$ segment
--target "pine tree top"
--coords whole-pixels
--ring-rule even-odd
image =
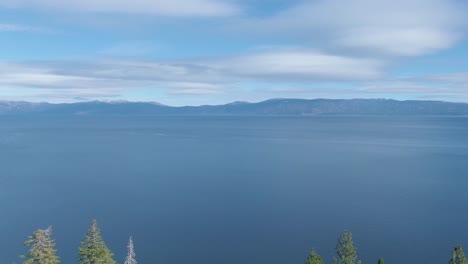
[[[354,246],[352,237],[352,233],[348,231],[346,231],[339,239],[336,248],[337,258],[334,258],[334,263],[337,264],[355,264],[360,262],[357,259],[357,248]]]
[[[56,255],[55,242],[51,237],[52,233],[52,227],[47,227],[49,228],[43,230],[39,229],[32,234],[24,243],[25,246],[30,248],[27,254],[21,257],[27,259],[22,263],[27,264],[59,264],[61,259]]]
[[[323,264],[323,260],[321,256],[317,254],[315,250],[313,248],[307,259],[306,264]]]
[[[459,246],[455,247],[452,252],[452,257],[449,263],[450,264],[467,264],[467,260],[465,256],[462,248],[460,244]]]
[[[91,226],[87,233],[85,237],[81,242],[81,246],[79,250],[79,259],[80,263],[85,264],[113,264],[117,263],[113,259],[113,254],[108,248],[102,238],[100,232],[100,230],[95,219],[92,222]]]

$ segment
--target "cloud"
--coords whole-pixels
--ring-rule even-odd
[[[226,93],[235,93],[235,89],[243,89],[237,84],[245,82],[286,83],[313,83],[325,81],[372,80],[383,75],[382,69],[384,65],[378,61],[324,54],[313,51],[297,50],[275,50],[232,56],[193,60],[175,61],[110,60],[84,61],[39,61],[8,63],[0,63],[0,90],[16,88],[21,89],[35,89],[43,91],[53,92],[55,98],[60,94],[66,94],[70,97],[84,97],[89,98],[91,93],[99,97],[108,96],[117,96],[129,91],[141,89],[150,89],[172,95],[210,95]]]
[[[462,73],[440,74],[399,78],[393,78],[384,73],[385,63],[377,60],[340,56],[299,49],[275,49],[232,56],[207,58],[195,60],[178,60],[156,61],[130,60],[54,61],[38,61],[7,63],[0,63],[0,95],[4,98],[13,98],[15,89],[23,91],[21,98],[45,98],[49,101],[60,102],[75,101],[79,98],[88,100],[112,98],[117,99],[123,98],[125,94],[141,91],[164,96],[166,103],[178,104],[177,97],[191,102],[216,103],[243,100],[261,100],[274,97],[331,98],[374,98],[399,96],[400,99],[423,99],[468,100],[468,74]]]
[[[310,51],[270,51],[226,57],[217,57],[209,59],[178,61],[53,61],[41,61],[17,63],[0,63],[0,86],[14,86],[47,88],[93,88],[146,86],[161,82],[178,84],[179,87],[199,88],[216,88],[218,83],[234,82],[244,80],[255,80],[287,82],[296,81],[351,80],[365,80],[377,78],[382,75],[383,64],[377,61],[371,60],[323,54]]]
[[[41,30],[41,29],[33,27],[16,24],[4,24],[0,23],[0,32],[22,32],[33,31],[37,31]]]
[[[358,98],[388,98],[408,100],[412,99],[417,100],[438,100],[467,102],[468,98],[468,84],[464,83],[430,83],[412,80],[389,79],[387,80],[380,80],[356,83],[353,85],[346,85],[331,87],[321,87],[320,85],[312,87],[307,85],[297,86],[273,86],[260,92],[263,94],[263,99],[282,97],[315,98],[330,98],[334,99],[339,98],[343,99]]]
[[[321,53],[320,52],[303,50],[290,50],[288,51],[274,51],[262,52],[227,58],[222,60],[203,64],[215,69],[217,69],[230,75],[265,80],[288,81],[306,81],[329,80],[353,80],[372,79],[382,76],[382,71],[383,63],[375,60],[340,56]]]
[[[133,61],[129,60],[79,61],[38,61],[18,63],[0,63],[0,85],[15,85],[33,87],[65,88],[70,87],[88,87],[127,86],[135,83],[146,84],[154,82],[201,83],[223,83],[254,79],[283,82],[296,81],[345,80],[364,80],[377,78],[382,75],[383,63],[373,60],[363,59],[323,54],[311,51],[269,51],[235,56],[206,59],[179,61]]]
[[[253,30],[260,34],[269,33],[292,37],[299,37],[307,40],[310,44],[333,50],[373,53],[384,55],[413,56],[427,54],[451,47],[462,37],[468,26],[465,17],[466,4],[462,1],[452,0],[351,0],[344,1],[338,0],[318,0],[316,1],[306,1],[270,17],[249,19],[245,21],[242,27],[249,32]]]
[[[14,89],[21,91],[28,90],[28,94],[54,101],[68,101],[72,98],[79,98],[100,99],[110,97],[118,97],[126,92],[139,89],[148,88],[172,94],[192,94],[215,93],[223,87],[216,76],[205,74],[203,68],[195,65],[139,61],[36,61],[32,62],[12,63],[0,63],[0,93],[3,97],[15,95]]]
[[[147,14],[169,16],[226,16],[235,14],[239,12],[239,8],[231,2],[220,0],[130,0],[48,0],[2,0],[0,5],[12,8],[50,9],[70,11],[104,13],[118,13],[141,14]]]
[[[59,62],[26,62],[19,64],[0,64],[0,94],[3,100],[24,100],[33,101],[68,102],[88,100],[101,100],[131,98],[138,100],[154,100],[173,105],[226,103],[233,101],[258,101],[278,97],[321,98],[369,98],[430,99],[456,101],[468,101],[468,84],[462,74],[450,74],[437,76],[438,81],[428,81],[432,76],[418,78],[361,80],[351,82],[316,80],[311,79],[298,82],[289,76],[287,78],[288,82],[280,82],[269,77],[263,81],[256,81],[258,77],[239,73],[235,76],[226,74],[218,63],[209,62],[210,66],[194,66],[190,64],[166,63],[133,61],[131,62],[115,61],[96,62],[63,61]],[[232,65],[231,75],[234,71],[239,65]],[[200,68],[208,69],[205,75]],[[147,69],[140,73],[139,69]],[[225,64],[231,64],[228,59]],[[132,94],[136,96],[125,97]],[[225,82],[220,82],[220,77]],[[158,72],[163,69],[163,73]]]
[[[120,91],[110,92],[109,90],[103,91],[98,90],[94,91],[90,90],[72,89],[66,91],[66,93],[60,90],[54,89],[42,89],[40,90],[30,91],[24,92],[20,95],[15,94],[14,92],[10,93],[2,93],[1,100],[8,101],[19,101],[40,102],[61,103],[65,103],[83,101],[90,101],[98,99],[101,100],[118,100]]]
[[[381,29],[373,27],[351,30],[343,34],[338,40],[343,46],[354,48],[368,48],[384,52],[384,53],[409,56],[421,55],[443,49],[447,49],[454,45],[459,38],[458,34],[451,32],[445,32],[441,30],[436,30],[428,28],[413,28],[385,29]]]
[[[462,72],[458,73],[440,74],[438,74],[428,76],[424,76],[422,79],[424,80],[436,82],[456,83],[463,83],[468,84],[468,72]]]

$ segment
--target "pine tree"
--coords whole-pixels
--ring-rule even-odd
[[[352,236],[351,232],[347,231],[340,237],[340,238],[336,247],[336,251],[338,258],[334,257],[334,263],[337,264],[353,264],[360,263],[362,262],[357,260],[357,249],[353,244]]]
[[[113,259],[113,254],[107,247],[100,234],[100,230],[98,227],[96,220],[93,220],[90,228],[85,237],[81,242],[81,246],[79,250],[79,259],[80,263],[85,264],[117,264]]]
[[[452,253],[452,257],[449,263],[450,264],[467,264],[467,260],[465,256],[462,248],[461,245],[460,245],[453,249]]]
[[[309,255],[307,259],[306,264],[323,264],[323,260],[321,256],[316,253],[314,249],[313,249]]]
[[[379,257],[378,264],[384,264],[384,260],[382,257],[380,259]]]
[[[128,253],[126,258],[124,264],[137,264],[137,262],[135,258],[136,256],[134,250],[134,245],[132,237],[130,237],[129,242],[127,247],[128,249]]]
[[[47,229],[43,230],[40,229],[34,232],[24,243],[25,246],[30,248],[29,252],[25,256],[21,256],[26,259],[22,264],[59,264],[61,259],[56,255],[55,242],[51,237],[52,233],[52,227],[48,227]]]

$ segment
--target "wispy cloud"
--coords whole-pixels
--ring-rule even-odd
[[[205,59],[177,61],[145,61],[113,60],[91,61],[38,61],[15,63],[0,63],[0,89],[35,89],[49,92],[54,90],[54,95],[61,94],[67,94],[71,97],[84,97],[79,93],[114,96],[136,89],[151,89],[171,95],[209,95],[225,93],[235,93],[237,89],[242,89],[237,83],[246,82],[287,83],[293,82],[308,83],[320,82],[324,80],[344,81],[351,80],[372,80],[383,75],[383,64],[377,61],[348,57],[343,57],[318,53],[314,51],[297,50],[279,51],[272,51],[251,53],[234,56],[217,57]]]
[[[318,45],[325,49],[371,53],[376,53],[386,55],[413,56],[426,54],[451,47],[462,37],[468,26],[465,16],[466,5],[463,1],[451,0],[351,0],[346,1],[336,0],[318,0],[316,1],[306,1],[270,17],[249,19],[244,22],[244,30],[250,31],[255,30],[258,34],[271,33],[304,38],[312,45]]]
[[[219,83],[233,83],[238,81],[255,80],[282,82],[300,81],[309,82],[324,80],[365,80],[377,78],[382,75],[382,63],[371,60],[322,54],[316,52],[302,51],[272,51],[199,60],[171,61],[53,61],[14,63],[0,63],[0,87],[12,86],[65,89],[82,88],[105,89],[109,87],[132,87],[151,86],[155,84],[167,83],[169,87],[177,87],[195,89],[215,89]]]
[[[0,5],[12,8],[45,9],[85,12],[104,13],[120,13],[143,14],[149,14],[171,16],[225,16],[235,14],[239,12],[239,7],[229,1],[217,0],[134,0],[130,1],[126,0],[37,0],[2,0]]]
[[[203,64],[220,71],[235,76],[265,80],[286,81],[306,81],[329,80],[365,80],[380,77],[383,73],[382,69],[384,64],[380,61],[360,58],[332,55],[315,51],[301,50],[273,51],[261,52],[227,58],[220,60],[209,62],[202,62]]]
[[[458,73],[436,74],[422,77],[422,79],[423,79],[427,81],[439,82],[454,83],[463,83],[468,85],[468,72],[460,72]]]
[[[117,98],[123,94],[133,90],[148,89],[171,96],[214,96],[223,94],[235,96],[244,93],[244,83],[262,83],[261,87],[250,89],[250,94],[254,97],[259,96],[263,98],[279,96],[312,96],[345,98],[360,97],[377,97],[392,94],[406,95],[418,98],[427,96],[451,98],[457,94],[462,98],[468,97],[467,74],[463,73],[397,78],[392,78],[384,73],[385,63],[381,61],[324,54],[315,51],[297,50],[270,50],[233,56],[194,60],[176,61],[142,61],[114,60],[92,61],[50,61],[14,63],[0,63],[0,89],[34,89],[39,94],[56,101],[62,98]],[[326,83],[335,83],[334,87],[326,88]],[[349,81],[354,82],[351,87]]]
[[[21,32],[42,31],[44,30],[36,27],[34,27],[16,24],[12,24],[0,23],[0,32]]]

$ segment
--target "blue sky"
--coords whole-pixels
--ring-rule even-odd
[[[0,100],[14,100],[64,102],[103,100],[155,101],[172,105],[220,104],[235,101],[259,101],[271,98],[381,98],[442,100],[468,102],[468,3],[463,0],[282,0],[21,0],[0,0]]]

